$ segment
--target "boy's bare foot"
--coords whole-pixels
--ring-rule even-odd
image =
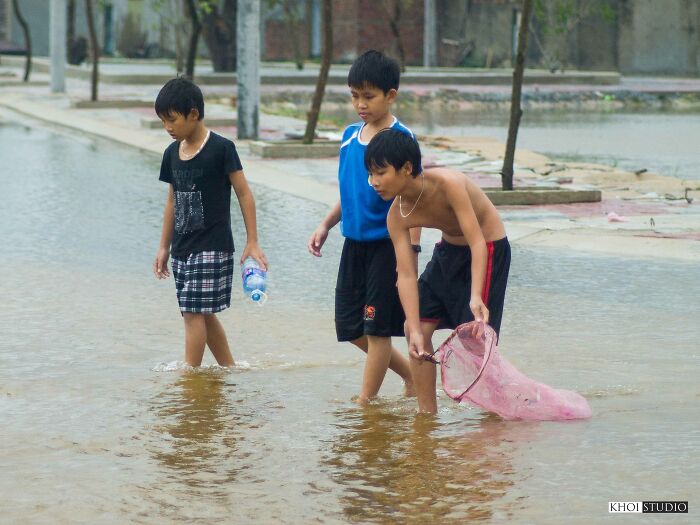
[[[356,395],[351,398],[351,401],[355,403],[359,406],[362,407],[366,407],[371,404],[371,402],[373,398],[369,398],[361,397],[360,395]]]

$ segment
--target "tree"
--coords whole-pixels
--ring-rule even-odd
[[[85,0],[86,14],[90,43],[92,63],[91,86],[91,101],[97,101],[98,97],[98,76],[99,54],[100,52],[96,32],[93,11],[93,0]]]
[[[289,29],[292,42],[292,46],[295,64],[298,70],[303,70],[304,64],[304,58],[301,50],[300,35],[300,18],[298,11],[293,4],[294,0],[282,0],[283,9],[285,14],[285,20]]]
[[[196,58],[199,37],[201,30],[201,25],[198,11],[196,3],[196,0],[185,0],[187,9],[187,12],[191,22],[191,28],[190,39],[187,53],[185,69],[185,76],[191,80],[194,79],[194,70]]]
[[[32,50],[30,30],[28,25],[21,12],[18,4],[18,0],[13,0],[13,9],[15,14],[22,29],[24,36],[26,52],[25,53],[26,60],[25,61],[25,70],[23,80],[24,82],[28,82],[30,76],[32,65]]]
[[[513,167],[516,143],[518,130],[522,114],[521,103],[521,96],[524,71],[525,55],[527,47],[528,26],[532,10],[533,0],[523,0],[520,22],[520,27],[518,33],[516,60],[513,75],[512,95],[511,99],[510,118],[506,148],[503,166],[501,173],[502,179],[502,190],[513,190]]]
[[[402,72],[406,72],[406,65],[405,52],[401,36],[400,29],[402,21],[402,6],[407,9],[411,6],[412,0],[384,0],[384,7],[389,15],[389,24],[394,40],[394,45],[398,55],[400,68]]]
[[[267,0],[267,9],[272,10],[278,9],[282,11],[285,25],[288,31],[287,35],[291,42],[293,58],[297,69],[303,70],[305,57],[302,50],[301,37],[307,35],[303,30],[303,22],[304,14],[302,9],[305,2],[297,0]]]
[[[86,38],[82,36],[76,37],[75,32],[76,6],[76,0],[68,0],[67,7],[67,36],[66,40],[67,52],[67,60],[69,64],[76,65],[82,64],[86,59],[88,55],[88,43]]]
[[[537,28],[531,27],[530,32],[542,56],[542,59],[549,70],[553,73],[559,70],[563,70],[568,64],[570,38],[584,19],[591,16],[599,16],[611,23],[615,18],[615,12],[609,0],[535,0],[533,8],[533,17],[543,37],[544,43],[539,37]]]
[[[321,11],[323,29],[322,52],[320,71],[311,107],[308,114],[306,130],[303,139],[303,144],[311,144],[313,140],[328,77],[333,51],[332,5],[330,0],[322,0]]]
[[[236,34],[237,0],[225,0],[221,9],[215,3],[200,0],[199,7],[201,15],[202,35],[209,51],[214,71],[219,72],[230,72],[236,70]]]

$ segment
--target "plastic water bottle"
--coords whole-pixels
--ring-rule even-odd
[[[266,287],[266,272],[260,266],[256,260],[251,257],[247,257],[243,262],[242,271],[242,282],[244,293],[254,302],[261,305],[267,300]]]

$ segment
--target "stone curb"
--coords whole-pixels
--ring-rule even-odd
[[[250,141],[249,146],[250,152],[263,158],[273,159],[274,158],[318,158],[337,157],[339,153],[340,141],[334,141],[321,139],[317,139],[311,144],[303,144],[298,140],[266,141]]]
[[[427,85],[445,84],[452,85],[508,85],[512,83],[512,71],[511,70],[476,71],[465,70],[409,71],[403,74],[401,79],[402,85],[418,84]],[[613,71],[587,72],[578,71],[556,74],[531,69],[525,71],[524,84],[585,84],[614,85],[620,83],[621,75]],[[176,75],[175,70],[171,73],[112,73],[99,71],[99,81],[115,84],[163,84]],[[290,70],[280,73],[260,72],[260,84],[275,85],[316,85],[318,71],[314,69],[303,71]],[[237,80],[237,73],[204,73],[195,75],[196,82],[202,85],[235,85]],[[328,79],[328,85],[347,85],[347,69],[342,67],[331,67]],[[91,80],[91,68],[66,64],[66,71],[68,77]],[[49,60],[43,57],[34,57],[33,62],[34,71],[48,73],[50,69]],[[18,67],[23,65],[24,57],[2,55],[2,64]]]

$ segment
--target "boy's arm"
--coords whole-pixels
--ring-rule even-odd
[[[241,265],[248,256],[253,257],[260,265],[263,270],[267,271],[268,265],[266,257],[258,243],[256,212],[254,197],[242,170],[239,170],[229,173],[229,180],[236,194],[243,218],[246,230],[247,240],[246,244],[240,259]]]
[[[418,289],[417,284],[417,269],[415,261],[416,254],[411,247],[411,238],[409,230],[403,225],[393,204],[387,217],[387,227],[396,253],[398,279],[397,285],[401,302],[407,321],[406,331],[409,341],[409,353],[416,358],[422,358],[426,355],[422,332],[420,326]]]
[[[422,227],[414,227],[409,230],[410,242],[412,247],[416,246],[418,251],[413,250],[413,258],[417,273],[418,269],[418,255],[421,250],[420,240],[422,231]]]
[[[161,237],[158,251],[154,262],[153,269],[155,276],[159,279],[164,279],[170,276],[167,265],[174,227],[174,192],[172,184],[168,184],[168,194],[164,209]]]
[[[448,181],[445,191],[448,202],[452,208],[464,236],[470,248],[471,254],[471,285],[470,308],[476,320],[482,320],[488,324],[489,318],[489,312],[483,302],[482,295],[483,287],[486,275],[487,257],[486,243],[471,202],[468,192],[464,186],[458,182]]]
[[[317,257],[321,257],[321,248],[325,242],[329,232],[341,219],[341,205],[339,200],[336,203],[314,231],[309,239],[307,246],[308,251],[313,255]]]

